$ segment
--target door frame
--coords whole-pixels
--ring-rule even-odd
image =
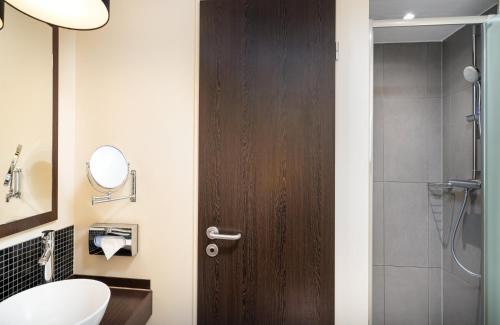
[[[337,0],[337,39],[340,51],[336,71],[336,168],[336,212],[336,246],[335,258],[336,262],[335,276],[336,278],[335,325],[364,325],[371,324],[372,221],[372,192],[373,184],[372,169],[373,153],[372,146],[373,140],[372,50],[371,23],[369,17],[369,0]]]
[[[366,325],[371,323],[371,258],[372,244],[371,237],[372,157],[372,69],[371,65],[372,55],[371,25],[369,17],[369,0],[336,0],[336,37],[340,44],[340,54],[336,69],[336,133],[335,138],[336,153],[335,230],[335,281],[335,317],[337,325]],[[200,2],[205,0],[194,0],[196,9],[195,22],[195,49],[196,53],[194,94],[195,98],[194,131],[194,157],[193,252],[193,271],[192,314],[193,325],[197,324],[198,228],[198,188],[199,118],[199,50]]]

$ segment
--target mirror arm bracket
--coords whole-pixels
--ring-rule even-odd
[[[7,194],[5,199],[6,203],[9,203],[12,198],[15,198],[20,199],[21,197],[21,180],[22,170],[18,168],[14,168],[12,173],[11,178],[8,184],[9,188],[9,190]]]
[[[137,179],[136,171],[131,169],[130,173],[132,178],[131,183],[131,194],[127,196],[116,197],[112,197],[111,191],[110,193],[109,191],[106,195],[98,196],[93,196],[92,199],[92,205],[122,200],[130,200],[130,202],[136,202],[137,200],[137,184],[136,177]]]

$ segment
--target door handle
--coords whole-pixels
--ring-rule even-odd
[[[219,240],[226,240],[235,241],[240,239],[241,237],[241,233],[240,233],[233,235],[224,234],[220,234],[218,228],[213,226],[208,228],[207,229],[206,233],[208,238],[214,240],[218,239]]]

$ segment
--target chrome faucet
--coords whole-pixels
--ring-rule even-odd
[[[42,231],[42,238],[41,236],[43,246],[44,246],[42,255],[39,260],[38,264],[44,267],[44,282],[46,283],[54,281],[54,272],[55,274],[54,265],[54,259],[55,237],[55,232],[52,230]]]

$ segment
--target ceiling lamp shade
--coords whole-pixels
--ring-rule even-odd
[[[52,25],[68,29],[83,30],[90,30],[99,28],[105,25],[109,19],[109,14],[110,0],[46,0],[42,1],[38,0],[7,0],[8,3],[20,11],[34,18]]]
[[[3,27],[4,23],[4,1],[2,0],[0,0],[0,31]]]

